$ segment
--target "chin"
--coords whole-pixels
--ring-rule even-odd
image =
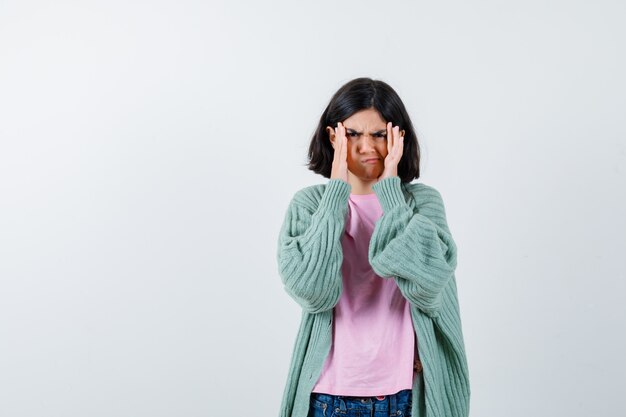
[[[378,179],[382,173],[375,173],[371,175],[362,175],[358,177],[363,181],[374,181]]]
[[[382,169],[378,169],[374,171],[359,171],[355,172],[351,170],[348,171],[354,176],[358,178],[362,181],[373,181],[377,180],[380,175],[382,175],[383,170]]]

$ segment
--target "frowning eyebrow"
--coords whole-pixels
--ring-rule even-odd
[[[359,135],[360,135],[364,132],[359,132],[354,129],[350,128],[346,128],[347,131],[351,133],[355,133]],[[371,132],[372,135],[383,134],[381,133],[386,133],[386,129],[382,129],[374,132]]]

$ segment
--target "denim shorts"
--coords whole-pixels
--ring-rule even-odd
[[[386,395],[382,400],[377,397],[357,397],[334,395],[312,392],[310,398],[310,404],[308,417],[396,417],[411,416],[412,398],[412,390],[407,389],[391,395]]]

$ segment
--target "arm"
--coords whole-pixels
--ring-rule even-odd
[[[418,207],[414,211],[406,202],[400,186],[400,178],[396,176],[379,180],[372,188],[377,195],[383,209],[383,214],[376,224],[369,246],[369,261],[374,271],[381,277],[394,277],[400,290],[406,299],[431,317],[437,316],[442,300],[442,292],[453,276],[457,261],[457,250],[447,225],[444,206],[439,192],[428,186],[417,203]]]
[[[279,273],[287,293],[307,312],[316,313],[331,309],[335,306],[339,299],[342,289],[341,267],[343,259],[341,240],[345,225],[345,217],[348,207],[348,198],[352,186],[340,179],[331,179],[326,186],[317,208],[312,208],[312,201],[301,195],[296,194],[289,206],[279,235],[277,257]]]

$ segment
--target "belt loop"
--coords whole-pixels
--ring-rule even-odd
[[[343,396],[336,396],[335,399],[334,406],[335,410],[332,411],[339,411],[339,410],[345,413],[347,410],[347,409]]]
[[[389,400],[389,412],[390,416],[395,416],[397,413],[397,392],[396,394],[390,395],[388,396]]]

